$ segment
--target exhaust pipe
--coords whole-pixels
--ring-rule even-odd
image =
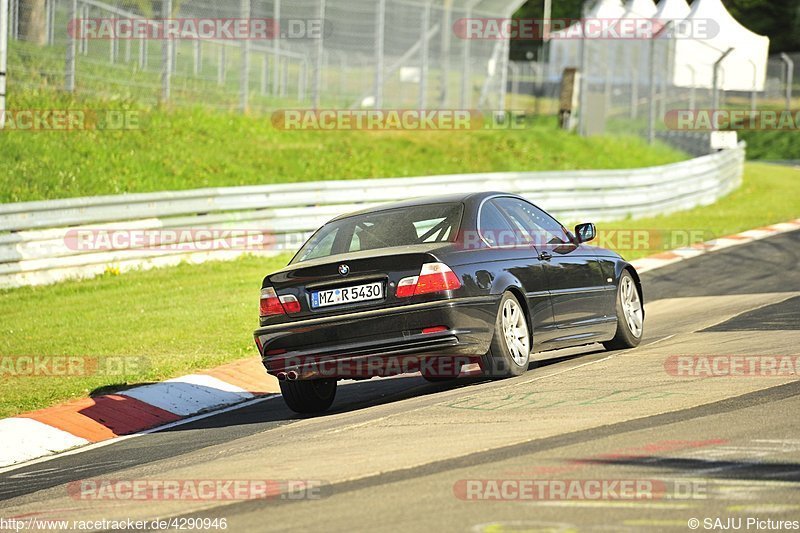
[[[285,372],[278,372],[276,375],[276,376],[279,381],[283,381],[287,379],[287,373]]]
[[[290,371],[286,374],[286,378],[289,380],[294,380],[298,379],[299,375],[297,371],[293,370],[291,371]]]

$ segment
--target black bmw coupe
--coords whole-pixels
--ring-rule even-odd
[[[297,413],[323,412],[333,403],[338,379],[359,379],[418,371],[431,382],[457,378],[463,365],[476,361],[485,376],[499,378],[521,375],[528,369],[530,353],[601,342],[608,350],[637,347],[643,332],[644,310],[640,280],[634,268],[613,251],[585,244],[596,236],[593,223],[579,224],[572,233],[545,211],[521,197],[499,191],[427,197],[375,207],[336,217],[313,234],[285,268],[264,277],[261,291],[260,326],[253,334],[267,371],[278,378],[285,403]]]

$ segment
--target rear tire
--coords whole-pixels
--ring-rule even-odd
[[[616,299],[617,330],[613,339],[602,344],[608,350],[616,350],[633,348],[639,345],[643,334],[644,314],[640,296],[634,280],[629,271],[624,270],[620,277]]]
[[[495,379],[499,379],[518,376],[526,372],[529,364],[531,348],[527,319],[522,305],[510,291],[506,291],[501,298],[495,325],[495,329],[489,351],[480,360],[480,366],[485,376]]]
[[[298,413],[305,414],[320,413],[328,409],[332,404],[335,397],[337,386],[337,380],[333,379],[315,379],[316,380],[280,381],[279,383],[282,395],[285,402],[290,409]]]

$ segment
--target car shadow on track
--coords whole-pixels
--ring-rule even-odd
[[[340,383],[333,406],[326,412],[315,415],[306,415],[298,414],[288,409],[280,397],[246,406],[236,410],[236,416],[216,415],[166,429],[163,432],[175,432],[202,429],[222,428],[252,424],[275,423],[289,423],[308,418],[322,418],[338,414],[356,411],[409,399],[427,396],[489,382],[489,379],[481,375],[462,377],[452,381],[433,383],[428,382],[418,374],[409,374],[386,378],[376,378],[360,381],[348,381]],[[538,369],[601,352],[605,349],[588,347],[585,352],[542,359],[531,362],[526,377],[530,377]]]

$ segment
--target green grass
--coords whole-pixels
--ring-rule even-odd
[[[0,292],[0,355],[143,356],[148,363],[144,368],[110,379],[102,376],[86,377],[2,377],[0,391],[0,418],[53,404],[69,398],[86,396],[98,387],[118,387],[167,378],[257,354],[251,335],[257,324],[257,304],[260,281],[266,273],[285,264],[289,257],[268,258],[245,257],[232,262],[216,262],[137,272],[82,281],[73,281],[45,287],[29,287]],[[699,229],[703,235],[721,236],[798,217],[800,212],[796,199],[800,196],[800,172],[790,168],[748,163],[743,187],[713,205],[655,218],[598,225],[599,229]],[[625,257],[631,259],[660,250],[620,250]]]
[[[740,139],[747,142],[747,158],[751,160],[800,160],[800,132],[796,131],[742,131],[738,133]]]
[[[472,172],[608,168],[628,168],[663,164],[684,159],[682,154],[661,144],[652,148],[640,139],[631,137],[586,139],[555,129],[551,121],[533,121],[527,129],[511,131],[444,132],[284,131],[272,127],[268,117],[244,116],[203,109],[179,109],[166,112],[123,102],[74,101],[64,96],[54,103],[49,95],[31,95],[25,104],[16,103],[15,109],[37,108],[52,109],[66,108],[99,109],[126,107],[141,110],[140,129],[119,131],[26,132],[10,130],[0,134],[0,158],[4,165],[0,177],[0,202],[15,202],[78,196],[336,179],[393,177]]]
[[[249,256],[230,262],[211,262],[200,265],[183,264],[172,268],[133,272],[119,276],[108,275],[90,280],[67,282],[51,286],[22,288],[0,293],[0,364],[5,356],[72,356],[81,357],[140,356],[147,362],[141,369],[114,376],[56,377],[43,376],[26,378],[0,374],[0,417],[36,409],[70,398],[87,396],[97,387],[120,386],[165,379],[195,369],[206,368],[257,354],[251,333],[258,325],[258,299],[262,276],[287,264],[289,257],[261,258]]]
[[[800,170],[762,163],[746,163],[743,186],[712,205],[662,216],[602,224],[598,224],[598,229],[604,231],[616,229],[629,230],[677,230],[674,242],[679,245],[667,249],[724,236],[765,225],[782,222],[800,217]],[[633,249],[628,247],[618,250],[626,259],[634,259],[664,251],[664,247],[656,246],[651,248]],[[692,234],[701,238],[685,243],[676,241]],[[657,245],[661,233],[652,240]]]

